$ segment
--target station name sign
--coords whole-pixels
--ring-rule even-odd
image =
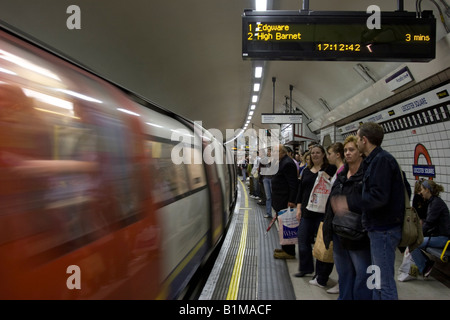
[[[414,165],[412,166],[413,170],[413,175],[416,176],[422,176],[436,178],[435,167],[434,165]]]
[[[261,123],[266,124],[301,124],[302,122],[302,114],[297,114],[275,113],[262,113],[261,116],[262,116]]]
[[[369,29],[367,24],[370,14],[363,12],[329,12],[311,11],[307,12],[295,11],[260,11],[246,10],[242,17],[243,26],[242,55],[244,59],[269,60],[331,60],[364,61],[405,61],[426,62],[435,58],[436,35],[436,21],[431,11],[424,11],[421,18],[416,17],[416,13],[406,12],[380,12],[380,28]]]

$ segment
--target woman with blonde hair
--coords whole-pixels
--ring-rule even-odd
[[[327,248],[333,240],[333,255],[336,268],[338,274],[339,294],[338,300],[370,300],[372,297],[372,292],[367,286],[367,267],[371,264],[370,245],[368,236],[364,235],[361,239],[355,240],[338,234],[334,231],[332,222],[335,215],[342,216],[349,213],[354,213],[362,215],[361,198],[362,200],[362,188],[363,170],[362,165],[363,157],[357,146],[357,138],[354,136],[348,136],[344,142],[344,150],[345,164],[344,168],[338,175],[330,193],[329,200],[326,210],[323,228],[323,233],[324,243]]]

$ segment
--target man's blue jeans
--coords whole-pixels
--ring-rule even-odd
[[[401,225],[390,229],[379,231],[377,230],[369,231],[368,234],[370,241],[372,264],[373,265],[379,268],[380,284],[379,288],[373,288],[373,300],[397,300],[398,296],[396,284],[394,276],[395,276],[395,254],[401,239],[402,230]]]

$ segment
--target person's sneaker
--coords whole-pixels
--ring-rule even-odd
[[[423,274],[424,277],[428,277],[430,274],[434,265],[434,261],[429,260],[426,264],[424,269]]]
[[[312,285],[313,285],[317,286],[321,288],[324,288],[324,286],[319,284],[317,281],[317,279],[315,276],[313,279],[308,282]]]
[[[273,250],[275,251],[273,252],[283,252],[283,250],[279,248],[277,248]]]
[[[274,258],[277,259],[295,259],[295,256],[289,254],[284,251],[278,252],[274,251]]]
[[[274,218],[270,215],[266,213],[264,216],[264,218],[272,218],[270,219]]]
[[[339,284],[336,284],[336,285],[326,290],[327,293],[332,294],[338,294],[339,292]]]

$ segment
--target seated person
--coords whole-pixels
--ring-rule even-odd
[[[422,181],[420,193],[427,202],[428,206],[426,219],[423,224],[424,241],[419,247],[411,252],[412,257],[420,272],[424,277],[428,277],[432,269],[434,262],[427,257],[421,250],[428,247],[443,248],[450,237],[450,215],[449,210],[446,204],[439,196],[440,192],[444,191],[443,187],[431,180]]]

